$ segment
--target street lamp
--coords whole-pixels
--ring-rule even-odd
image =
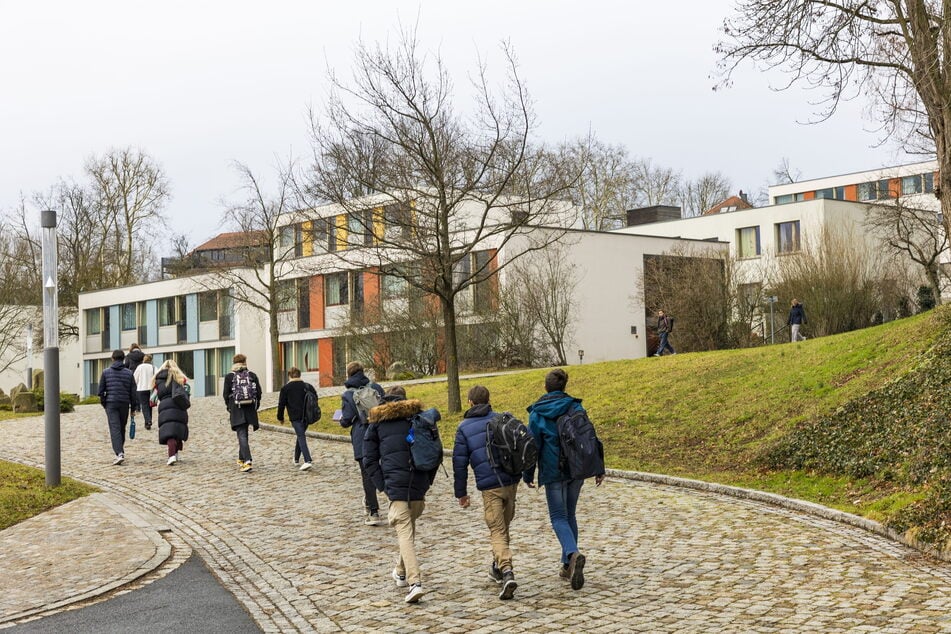
[[[778,296],[767,296],[766,299],[770,306],[770,318],[771,344],[775,344],[775,334],[774,311],[774,305],[778,300]]]
[[[579,349],[578,352],[579,360],[579,364],[581,364],[583,363],[584,351],[583,349]]]
[[[42,210],[41,216],[42,242],[43,317],[44,321],[44,413],[46,486],[59,486],[61,479],[61,449],[59,395],[60,391],[59,362],[57,276],[57,259],[56,212],[52,210]]]

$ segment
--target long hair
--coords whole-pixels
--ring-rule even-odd
[[[169,359],[164,362],[158,371],[167,370],[166,386],[168,386],[172,380],[174,380],[183,386],[186,382],[186,378],[177,364],[174,360]]]

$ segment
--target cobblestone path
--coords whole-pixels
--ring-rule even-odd
[[[575,593],[558,576],[558,544],[548,524],[543,494],[521,487],[513,543],[519,587],[514,601],[499,602],[496,586],[485,576],[491,559],[478,495],[469,511],[458,508],[449,479],[439,474],[418,527],[418,545],[427,593],[419,605],[407,605],[389,577],[396,551],[395,533],[388,527],[367,527],[362,523],[359,475],[348,444],[311,439],[316,469],[301,474],[292,463],[293,436],[263,430],[251,435],[255,472],[241,475],[235,463],[237,444],[218,399],[196,399],[192,412],[191,436],[179,465],[168,468],[154,429],[127,443],[125,466],[112,466],[105,420],[100,407],[89,405],[63,417],[63,473],[90,482],[142,506],[164,519],[195,550],[266,631],[373,632],[830,632],[951,632],[951,567],[862,530],[757,503],[673,488],[616,480],[597,488],[586,483],[579,508],[580,543],[588,558],[585,588]],[[41,417],[0,422],[0,457],[37,464],[43,461],[43,427]]]

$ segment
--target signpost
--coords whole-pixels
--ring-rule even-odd
[[[778,296],[767,296],[766,299],[770,306],[770,318],[771,344],[775,344],[775,334],[774,311],[774,306],[778,300]]]

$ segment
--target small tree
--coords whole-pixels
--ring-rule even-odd
[[[732,185],[726,176],[718,172],[708,172],[696,179],[683,182],[681,189],[681,202],[683,217],[689,217],[698,216],[708,209],[729,197]]]

